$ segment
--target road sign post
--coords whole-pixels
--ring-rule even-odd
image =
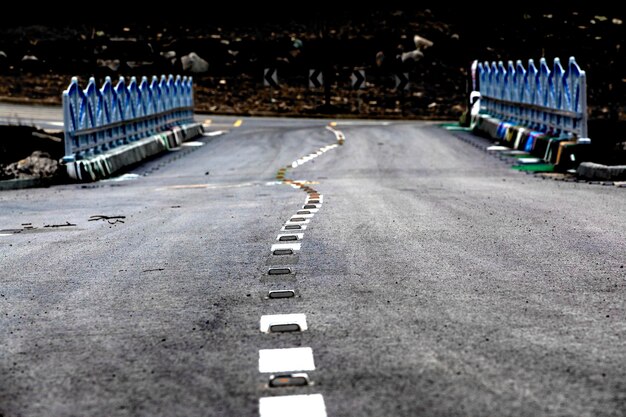
[[[277,70],[274,66],[269,68],[265,68],[263,72],[263,83],[264,87],[270,87],[268,91],[269,95],[268,100],[271,106],[273,99],[273,94],[274,88],[278,88],[279,86],[277,74]]]
[[[405,107],[406,99],[405,93],[409,90],[409,72],[400,72],[395,75],[395,88],[400,100],[401,114],[404,115],[404,111]]]

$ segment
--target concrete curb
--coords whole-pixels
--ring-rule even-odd
[[[622,180],[626,179],[626,165],[609,166],[590,162],[582,162],[577,169],[577,175],[581,178],[593,180]]]
[[[179,146],[185,141],[195,138],[204,132],[202,124],[194,123],[173,128],[174,129],[115,148],[108,152],[85,159],[72,162],[66,164],[67,173],[73,179],[86,182],[107,178],[124,167],[135,164],[162,152]]]
[[[573,141],[568,137],[556,137],[539,131],[535,131],[526,127],[512,124],[485,114],[479,114],[474,120],[473,132],[486,136],[492,139],[500,141],[505,145],[513,149],[527,152],[532,155],[554,165],[556,170],[563,171],[576,167],[579,161],[584,161],[588,156],[590,144]]]

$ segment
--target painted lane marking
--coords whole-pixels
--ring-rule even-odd
[[[291,372],[306,371],[314,371],[315,367],[312,348],[308,347],[301,347],[299,348],[267,349],[259,349],[259,373],[266,373]]]
[[[295,297],[295,291],[293,290],[272,290],[268,291],[268,298],[273,299],[291,298]]]
[[[336,124],[334,125],[330,122],[326,129],[332,132],[335,136],[338,143],[339,144],[335,144],[335,146],[342,145],[345,141],[345,136],[341,131],[334,128],[335,125],[336,127]]]
[[[240,119],[236,120],[233,124],[233,127],[240,127],[242,125],[243,121],[242,119]]]
[[[216,130],[218,131],[214,131],[203,133],[203,136],[211,137],[216,136],[222,135],[226,133],[226,131],[220,130]]]
[[[310,384],[308,374],[304,373],[291,373],[293,374],[288,374],[270,375],[269,382],[269,388],[289,387],[302,386],[306,386]]]
[[[297,159],[290,164],[277,170],[275,178],[281,183],[306,192],[305,204],[282,227],[280,231],[305,230],[323,203],[323,195],[313,188],[317,181],[295,180],[287,177],[287,171],[309,162],[344,143],[345,137],[342,132],[332,127],[338,124],[332,121],[327,128],[336,136],[337,143],[325,146]],[[306,417],[326,417],[325,403],[321,394],[300,396],[268,397],[259,399],[259,408],[261,417],[301,416]],[[286,372],[314,370],[315,366],[311,348],[291,348],[289,349],[268,349],[259,351],[259,372]],[[306,314],[275,314],[262,316],[260,322],[260,331],[266,333],[303,331],[307,330]],[[309,386],[308,375],[304,373],[270,375],[269,388]],[[277,238],[278,242],[297,242],[295,243],[278,243],[271,246],[272,255],[290,255],[301,249],[301,244],[296,241],[303,239],[303,233],[297,234],[279,234]],[[288,298],[295,297],[295,290],[276,290],[276,292],[268,291],[268,298]],[[279,275],[291,274],[291,268],[281,267],[268,269],[268,275]]]
[[[283,267],[279,268],[269,268],[268,273],[268,275],[290,275],[292,272],[291,268],[286,267]]]
[[[311,394],[309,395],[294,395],[286,396],[264,397],[260,398],[259,403],[259,409],[260,417],[327,417],[324,400],[322,394]]]
[[[242,183],[240,184],[221,185],[211,184],[198,184],[176,185],[168,186],[155,189],[159,191],[171,189],[219,189],[238,188],[252,186],[256,185],[253,183]]]
[[[272,244],[271,249],[272,253],[276,250],[280,250],[289,249],[293,251],[297,251],[301,250],[301,243],[280,243],[278,244]]]
[[[308,225],[291,224],[287,224],[281,228],[281,231],[285,231],[302,230],[306,230],[307,226]]]
[[[204,146],[205,144],[204,142],[194,141],[190,141],[186,142],[182,142],[181,146],[186,147],[197,147]]]
[[[261,316],[260,323],[260,331],[264,333],[275,332],[278,326],[286,326],[293,325],[297,326],[297,331],[306,331],[308,328],[305,314],[301,314],[285,314],[265,315]]]
[[[117,177],[113,177],[108,179],[102,180],[100,181],[103,182],[120,182],[133,180],[141,178],[141,176],[137,174],[131,173],[126,173]]]
[[[289,234],[282,234],[277,236],[276,240],[279,241],[293,241],[302,240],[304,235],[303,233],[291,233]]]
[[[272,254],[276,256],[293,255],[294,253],[295,252],[291,249],[277,249],[273,251],[272,250]]]
[[[512,149],[504,146],[500,146],[494,145],[495,146],[490,146],[486,147],[486,150],[489,151],[506,151]]]
[[[304,219],[300,221],[289,219],[285,224],[288,225],[294,225],[292,224],[302,225],[310,223],[310,219]]]
[[[8,233],[0,233],[0,236],[11,236],[13,235],[12,233],[6,234]]]

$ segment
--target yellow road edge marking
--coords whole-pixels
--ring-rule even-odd
[[[240,127],[242,125],[243,121],[242,119],[240,119],[236,120],[233,124],[233,127]]]

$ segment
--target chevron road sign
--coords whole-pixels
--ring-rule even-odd
[[[365,70],[354,70],[350,76],[352,88],[354,89],[358,89],[365,88]]]
[[[268,86],[276,88],[279,86],[276,68],[265,68],[264,70],[263,81],[264,86]]]
[[[318,88],[322,86],[324,82],[323,77],[322,71],[319,69],[310,69],[309,72],[309,88]]]
[[[395,85],[396,90],[408,90],[409,84],[409,74],[407,73],[399,73],[395,75],[395,77],[396,87]]]

